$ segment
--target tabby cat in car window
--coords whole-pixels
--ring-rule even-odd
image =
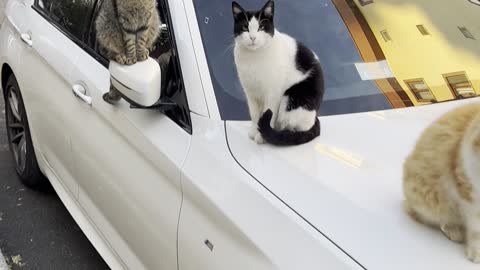
[[[161,23],[157,8],[156,0],[105,0],[102,5],[95,23],[96,32],[100,53],[107,58],[120,64],[129,65],[135,64],[138,61],[143,61],[148,58],[150,50],[159,36]],[[106,101],[111,103],[119,100],[120,96],[115,90],[111,90],[109,94],[104,97]]]
[[[466,256],[473,262],[480,263],[480,103],[465,106],[448,113],[432,124],[421,136],[413,152],[407,159],[404,165],[404,193],[406,198],[405,207],[408,214],[420,222],[440,229],[450,240],[458,242],[466,242]]]
[[[296,145],[308,142],[320,135],[320,124],[317,116],[320,105],[323,99],[324,87],[323,73],[317,55],[307,47],[287,34],[277,31],[274,25],[274,2],[269,0],[260,11],[246,11],[236,2],[232,3],[235,42],[234,57],[239,79],[247,98],[252,124],[249,137],[257,143],[267,142],[276,145]]]

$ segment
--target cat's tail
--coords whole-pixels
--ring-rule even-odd
[[[317,117],[314,124],[310,130],[306,131],[299,131],[281,130],[279,131],[272,128],[270,124],[273,114],[269,108],[261,117],[258,123],[259,131],[266,142],[274,145],[283,146],[287,146],[298,145],[306,143],[311,141],[320,135],[320,123]]]

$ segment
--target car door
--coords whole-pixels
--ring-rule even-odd
[[[164,79],[162,85],[162,97],[179,105],[163,113],[158,109],[132,109],[126,101],[122,100],[113,106],[103,101],[102,95],[109,91],[110,83],[110,76],[107,68],[108,62],[96,52],[94,29],[92,30],[89,48],[80,53],[71,76],[76,85],[83,88],[88,102],[79,98],[72,108],[81,123],[72,129],[72,150],[74,158],[75,177],[79,185],[79,201],[81,206],[126,267],[130,269],[177,269],[177,229],[182,197],[180,181],[180,169],[186,157],[190,143],[189,115],[174,44],[168,31],[163,33],[164,40],[156,44],[156,50],[152,54],[161,64]],[[162,11],[167,30],[170,25],[166,17],[167,6],[160,0],[159,7]]]
[[[53,171],[56,177],[60,179],[65,187],[76,197],[78,192],[73,175],[73,166],[71,154],[71,131],[73,126],[79,124],[79,120],[71,109],[77,101],[72,92],[73,81],[70,75],[81,48],[79,45],[85,36],[84,25],[90,21],[86,18],[93,13],[93,1],[84,2],[80,9],[75,9],[72,1],[29,0],[31,1],[23,1],[25,13],[20,15],[26,23],[18,25],[20,34],[24,47],[21,59],[21,75],[22,89],[31,126],[35,146],[39,148],[44,160]]]

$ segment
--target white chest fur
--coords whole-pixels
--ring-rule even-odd
[[[301,72],[297,69],[295,60],[297,51],[297,45],[295,39],[277,31],[269,46],[255,50],[246,49],[237,44],[235,47],[235,61],[240,81],[244,89],[248,95],[261,99],[267,99],[272,96],[282,96],[285,91],[296,83],[305,79],[308,75]]]

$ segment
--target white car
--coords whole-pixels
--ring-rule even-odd
[[[112,269],[166,269],[197,270],[294,269],[445,270],[479,269],[465,258],[462,245],[450,242],[438,231],[412,221],[402,210],[402,164],[423,129],[443,113],[466,102],[478,102],[478,98],[418,107],[411,106],[478,94],[478,77],[471,75],[472,83],[463,82],[461,73],[451,80],[446,76],[441,86],[457,95],[443,98],[429,80],[398,80],[406,72],[417,68],[415,63],[401,71],[393,58],[384,61],[375,46],[377,61],[371,61],[357,41],[364,37],[351,30],[353,20],[362,14],[371,25],[370,42],[377,42],[388,59],[391,46],[401,46],[399,31],[388,33],[375,25],[370,11],[383,3],[368,1],[357,2],[342,0],[276,0],[277,27],[303,41],[318,54],[325,72],[327,90],[321,113],[322,135],[310,143],[294,147],[278,147],[256,144],[248,138],[249,119],[245,99],[237,79],[232,54],[232,27],[231,2],[224,0],[158,0],[162,21],[162,36],[149,60],[127,67],[109,62],[97,52],[93,22],[102,0],[8,0],[0,30],[0,61],[1,85],[6,103],[7,130],[19,178],[28,186],[39,187],[48,179],[79,226]],[[126,97],[114,106],[104,102],[102,96],[109,91],[111,82]],[[260,8],[264,1],[243,0],[245,7]],[[384,92],[381,85],[398,81],[394,92]],[[431,39],[442,37],[435,29],[431,27]],[[465,29],[452,28],[461,39]],[[438,54],[436,66],[443,65]],[[471,10],[478,7],[465,2]]]

